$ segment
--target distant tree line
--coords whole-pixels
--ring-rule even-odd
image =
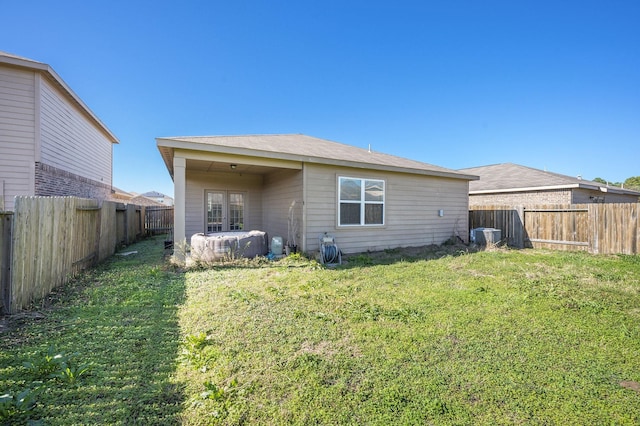
[[[636,190],[640,191],[640,176],[628,177],[624,182],[611,182],[599,177],[594,178],[593,181],[607,185],[611,186],[622,187],[628,189]]]

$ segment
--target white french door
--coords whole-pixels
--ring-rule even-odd
[[[227,191],[208,191],[206,197],[207,208],[206,219],[206,233],[229,231],[244,230],[244,214],[245,206],[244,193]]]

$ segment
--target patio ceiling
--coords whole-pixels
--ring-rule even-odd
[[[244,164],[240,162],[237,163],[210,161],[195,160],[187,159],[187,171],[208,172],[242,173],[262,175],[270,173],[278,169],[279,168],[259,165]]]

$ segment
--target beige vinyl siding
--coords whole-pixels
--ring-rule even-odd
[[[43,78],[41,82],[41,162],[95,181],[110,185],[112,181],[112,144],[99,129],[88,120],[84,114],[47,80]]]
[[[35,73],[6,67],[0,67],[0,194],[3,198],[0,202],[0,208],[7,210],[13,210],[14,196],[19,195],[34,195],[35,142],[36,136],[34,131],[35,125]]]
[[[313,251],[318,249],[320,235],[326,232],[334,236],[338,245],[343,252],[350,253],[380,250],[390,248],[440,244],[456,234],[466,241],[468,234],[468,181],[462,180],[400,173],[372,171],[346,168],[339,168],[307,164],[305,180],[306,186],[306,211],[307,217],[306,236],[307,242],[306,251]],[[337,179],[338,175],[359,178],[381,179],[385,181],[385,226],[375,226],[337,227]],[[437,216],[440,209],[444,210],[444,217]]]
[[[227,173],[198,172],[186,170],[185,210],[185,230],[187,242],[189,242],[193,234],[205,232],[205,215],[206,211],[205,198],[206,191],[234,191],[246,193],[245,204],[245,230],[262,229],[262,190],[263,180],[262,176],[250,174]]]
[[[283,169],[266,175],[264,180],[263,199],[263,221],[264,231],[268,232],[270,239],[275,236],[281,236],[285,244],[288,238],[288,224],[289,210],[295,200],[293,212],[298,224],[298,232],[296,236],[296,242],[300,247],[301,243],[300,238],[302,234],[302,186],[302,171],[296,170],[285,170]]]

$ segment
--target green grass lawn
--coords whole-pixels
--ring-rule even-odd
[[[343,267],[328,270],[302,258],[292,258],[279,262],[249,262],[185,272],[172,269],[162,258],[162,239],[144,241],[127,249],[140,251],[136,256],[116,257],[61,291],[52,307],[39,310],[42,315],[12,319],[0,336],[0,392],[14,395],[31,388],[34,405],[3,402],[13,412],[10,422],[41,418],[46,424],[381,424],[640,424],[640,256],[593,256],[588,254],[524,250],[469,253],[448,249],[400,251],[353,256]],[[66,361],[67,372],[53,361],[45,362],[50,347]],[[54,373],[42,372],[49,363]]]

